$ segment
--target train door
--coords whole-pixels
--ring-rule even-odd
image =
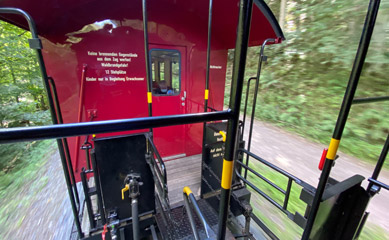
[[[153,116],[173,115],[186,113],[186,91],[185,87],[186,75],[186,47],[173,46],[150,44],[150,55],[152,71],[151,77],[152,81],[152,110]],[[185,125],[176,125],[178,126],[173,126],[158,128],[154,129],[154,140],[159,152],[164,160],[172,159],[186,156],[185,151]]]

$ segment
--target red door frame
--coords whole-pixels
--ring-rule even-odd
[[[153,93],[152,102],[153,116],[173,115],[186,113],[186,96],[187,64],[186,47],[169,45],[154,44],[150,43],[149,46],[149,55],[152,50],[168,50],[178,51],[180,55],[180,91],[178,95],[167,96],[155,95]],[[185,148],[186,138],[185,132],[186,126],[184,125],[176,125],[178,126],[173,126],[157,128],[154,129],[154,140],[157,148],[162,158],[166,161],[186,156]]]

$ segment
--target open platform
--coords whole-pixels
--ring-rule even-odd
[[[201,171],[201,154],[191,156],[168,161],[165,162],[165,164],[167,171],[168,194],[171,206],[175,207],[183,204],[183,188],[188,185],[198,200],[200,193]]]

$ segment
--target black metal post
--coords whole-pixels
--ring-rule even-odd
[[[243,141],[244,133],[245,124],[246,120],[247,109],[248,101],[249,94],[250,84],[252,80],[257,79],[256,77],[252,77],[247,81],[246,94],[244,109],[243,116],[242,132],[241,139],[239,140]]]
[[[288,203],[290,195],[292,183],[292,179],[290,177],[288,180],[288,183],[286,192],[284,200],[283,208],[286,210],[287,210]]]
[[[208,24],[208,29],[207,48],[207,58],[206,62],[207,66],[206,71],[205,93],[204,98],[205,101],[204,106],[204,111],[207,112],[208,105],[209,89],[209,83],[210,65],[211,45],[212,24],[212,12],[213,0],[209,0],[209,5]],[[205,128],[205,123],[204,126]]]
[[[388,153],[389,145],[389,134],[388,134],[383,148],[373,173],[371,179],[377,180],[381,170],[383,166]],[[371,182],[369,182],[369,184],[367,188],[367,192],[370,192],[371,189],[374,184]]]
[[[206,76],[204,98],[204,112],[207,112],[208,110],[209,87],[209,81],[210,61],[211,42],[212,24],[212,12],[213,0],[209,0],[209,4],[208,25],[208,29],[207,50],[206,71]],[[205,156],[205,152],[206,132],[206,122],[204,122],[203,125],[203,142],[202,147],[203,145],[202,151],[202,155]]]
[[[92,206],[91,200],[89,192],[89,189],[87,181],[86,172],[85,168],[82,168],[82,170],[80,174],[85,197],[85,201],[87,209],[87,211],[91,229],[95,228],[94,220],[94,216]]]
[[[218,235],[217,239],[224,239],[226,232],[226,225],[229,207],[229,203],[231,191],[231,186],[234,162],[234,151],[238,126],[242,92],[244,80],[244,76],[250,28],[253,2],[252,0],[241,0],[239,4],[239,18],[238,23],[236,44],[234,56],[234,61],[232,78],[230,100],[229,107],[232,112],[232,118],[228,120],[227,131],[227,135],[221,182],[221,194],[219,212],[218,231]]]
[[[48,97],[49,107],[53,124],[58,124],[58,120],[55,113],[54,106],[54,102],[52,97],[48,80],[48,77],[41,49],[42,49],[42,44],[39,38],[35,23],[31,16],[26,12],[20,9],[14,8],[0,8],[0,13],[21,15],[25,18],[28,23],[29,27],[32,37],[29,41],[30,47],[36,50],[38,61],[42,78],[47,96]],[[66,184],[67,182],[69,196],[71,201],[72,209],[79,237],[82,239],[83,235],[79,221],[78,216],[77,208],[73,194],[77,193],[77,189],[73,192],[71,187],[71,183],[68,170],[66,161],[66,157],[63,144],[61,139],[57,139],[57,143],[65,176]]]
[[[94,174],[94,178],[97,196],[98,208],[102,223],[103,226],[106,222],[105,214],[104,212],[102,196],[101,197],[102,192],[101,191],[99,173],[96,162],[94,150],[92,150],[91,157],[91,161]]]
[[[151,80],[152,82],[151,75],[151,70],[150,63],[151,65],[150,58],[149,50],[148,29],[148,21],[147,8],[147,4],[146,0],[142,0],[142,7],[143,21],[144,41],[145,60],[146,64],[146,73],[147,91],[148,111],[149,116],[151,117],[152,115],[152,91]],[[150,126],[150,132],[154,131],[153,130]]]
[[[380,0],[370,0],[369,6],[366,17],[363,30],[354,62],[353,67],[344,97],[337,121],[329,147],[324,166],[318,185],[304,232],[301,239],[308,240],[312,229],[326,184],[332,167],[343,131],[345,126],[352,103],[355,94],[362,69],[369,46],[380,4]]]
[[[74,175],[74,172],[70,154],[69,149],[68,143],[66,138],[63,138],[62,141],[63,146],[66,160],[68,169],[70,175],[73,191],[76,203],[80,210],[80,204],[78,192]],[[63,124],[63,121],[62,114],[59,102],[58,97],[56,86],[53,78],[52,77],[48,77],[48,82],[51,87],[51,91],[49,92],[53,95],[52,96],[56,112],[56,116],[57,118],[58,124]]]
[[[262,65],[263,61],[266,61],[266,57],[264,54],[264,50],[268,42],[274,42],[277,40],[273,39],[266,39],[263,43],[260,50],[258,66],[256,79],[255,86],[253,101],[251,117],[249,133],[247,149],[249,152],[251,147],[252,133],[254,124],[255,116],[255,111],[257,98],[259,86],[259,82],[261,73]],[[247,167],[249,163],[249,155],[247,155],[246,162]],[[245,169],[244,176],[246,179],[247,177],[247,169]]]

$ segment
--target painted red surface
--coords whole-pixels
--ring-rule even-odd
[[[35,20],[39,32],[42,37],[44,58],[49,76],[53,77],[56,83],[63,116],[65,124],[81,121],[89,121],[88,112],[96,112],[95,120],[105,120],[143,117],[147,116],[147,93],[141,1],[109,1],[87,0],[50,1],[2,0],[0,6],[18,7],[30,13]],[[205,86],[208,8],[208,1],[191,1],[160,0],[156,1],[148,1],[148,20],[150,49],[154,48],[175,49],[181,52],[181,93],[177,96],[153,97],[153,115],[158,116],[164,115],[202,112],[204,108],[204,92]],[[223,110],[223,103],[228,49],[234,48],[238,15],[238,0],[214,0],[211,59],[210,82],[209,106],[218,110]],[[202,131],[202,123],[155,129],[155,141],[158,149],[163,157],[179,154],[191,155],[201,153]],[[250,46],[261,44],[265,39],[276,36],[267,20],[258,9],[254,6],[250,39]],[[69,138],[70,151],[76,173],[86,165],[84,150],[76,151],[85,139],[81,137],[76,147],[76,138]],[[2,18],[26,28],[26,23],[18,17],[3,16]],[[83,94],[81,99],[81,88],[82,70],[86,66]],[[115,134],[98,134],[97,138]],[[182,100],[185,90],[187,99]],[[78,182],[80,174],[75,174]],[[78,107],[81,102],[81,115]]]

